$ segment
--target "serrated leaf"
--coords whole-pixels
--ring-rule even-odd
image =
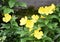
[[[9,2],[8,3],[10,8],[14,7],[16,0],[9,0]]]

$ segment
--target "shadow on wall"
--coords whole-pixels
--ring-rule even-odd
[[[28,6],[32,6],[37,7],[46,5],[50,5],[52,3],[57,4],[55,5],[60,4],[60,0],[16,0],[18,1],[27,3]]]

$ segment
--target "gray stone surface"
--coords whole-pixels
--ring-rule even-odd
[[[40,7],[38,6],[50,5],[52,3],[56,4],[60,4],[60,0],[18,0],[16,1],[24,2],[29,6]]]

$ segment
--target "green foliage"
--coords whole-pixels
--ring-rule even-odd
[[[26,3],[22,2],[16,2],[16,5],[14,5],[18,7],[19,6],[23,7],[27,7]]]
[[[0,6],[1,9],[0,10],[2,10],[3,15],[4,14],[9,13],[14,13],[14,11],[17,11],[13,9],[16,7],[25,7],[26,8],[27,7],[26,3],[22,2],[17,2],[17,0],[3,0],[1,1],[2,3]]]
[[[16,0],[9,0],[9,2],[8,3],[10,8],[14,7],[14,6],[16,2]]]
[[[11,17],[12,16],[10,21],[7,23],[2,22],[1,24],[0,33],[0,42],[60,42],[60,6],[57,6],[55,12],[53,14],[47,15],[42,15],[46,18],[39,18],[37,22],[35,23],[32,31],[29,31],[29,30],[25,25],[21,26],[20,23],[20,18],[22,17],[22,13],[24,16],[27,15],[28,19],[31,19],[32,14],[36,14],[40,16],[40,14],[38,14],[37,10],[31,9],[32,8],[24,9],[23,9],[17,12],[13,9],[16,7],[20,7],[19,6],[23,7],[27,7],[26,3],[20,2],[15,1],[17,0],[6,0],[8,3],[7,4],[9,5],[1,5],[0,8],[1,8],[0,11],[2,11],[2,14],[5,13],[3,14],[10,13]],[[43,37],[40,39],[35,38],[33,34],[34,30],[38,29],[38,27],[41,27],[42,30],[40,31],[43,31]],[[4,0],[3,0],[4,3],[6,1]],[[16,14],[11,14],[14,13]],[[19,14],[19,12],[20,12],[20,13]],[[17,16],[17,14],[18,14],[18,15]],[[21,16],[21,17],[20,17],[20,16]]]
[[[4,14],[8,13],[12,13],[10,12],[14,13],[14,10],[9,8],[4,8],[4,12],[3,10]]]

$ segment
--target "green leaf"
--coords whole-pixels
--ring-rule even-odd
[[[26,7],[27,7],[26,3],[22,2],[17,2],[15,6],[19,7],[17,6]]]
[[[53,29],[53,27],[51,23],[47,25],[49,27],[47,28]]]
[[[6,36],[4,36],[3,35],[2,40],[5,40],[6,38]]]
[[[12,26],[18,26],[17,22],[13,21],[12,24]]]
[[[18,17],[12,16],[12,18],[10,22],[12,26],[17,26],[18,28],[18,25],[16,21],[16,18]]]
[[[10,24],[0,24],[3,26],[0,28],[4,28],[9,29],[10,28]]]
[[[58,18],[58,16],[56,15],[50,15],[45,18],[49,19]]]
[[[16,21],[17,17],[14,15],[13,14],[11,21]]]
[[[22,38],[21,41],[22,42],[31,41],[35,39],[30,37],[24,37],[26,38]]]
[[[58,14],[60,18],[60,13],[58,13]]]
[[[60,18],[58,18],[58,19],[60,23]]]
[[[27,33],[26,31],[20,31],[21,37],[25,36]]]
[[[51,23],[47,24],[47,27],[51,29],[56,29],[57,28],[57,24],[59,23]]]
[[[0,5],[0,12],[2,9],[2,5]]]
[[[60,33],[60,28],[57,28],[56,31],[58,33]]]
[[[55,42],[52,40],[53,39],[47,36],[46,36],[42,38],[43,40],[43,42],[47,42],[45,41],[50,42]]]
[[[4,10],[4,14],[8,13],[12,13],[10,12],[14,13],[14,10],[9,8],[4,8],[3,12]]]
[[[26,40],[25,39],[21,39],[21,42],[26,42]]]
[[[56,34],[58,35],[55,35],[54,40],[58,39],[59,36],[60,38],[60,34]]]
[[[51,18],[57,18],[59,17],[55,15],[51,15],[50,19]]]
[[[10,8],[14,7],[14,6],[16,2],[16,0],[9,0],[9,2],[8,3]]]
[[[1,8],[3,6],[1,5],[0,5]]]
[[[46,26],[49,22],[49,20],[46,20],[44,21],[45,23]]]
[[[57,27],[58,23],[53,23],[52,27],[53,26],[55,29]]]

